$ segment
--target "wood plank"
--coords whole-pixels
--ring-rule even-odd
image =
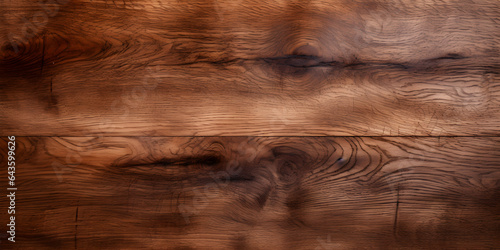
[[[1,240],[2,249],[138,249],[192,249],[357,249],[370,248],[393,249],[494,249],[500,245],[500,138],[430,137],[144,137],[17,137],[16,172],[18,187],[17,242],[4,247],[5,241]],[[5,165],[5,147],[1,147],[0,162]],[[6,210],[0,209],[1,220],[5,222]],[[5,179],[6,171],[0,171],[0,178]],[[0,207],[8,207],[3,198]]]
[[[0,11],[6,21],[0,24],[0,130],[2,135],[63,136],[152,136],[279,135],[390,136],[500,136],[500,130],[500,59],[500,2],[496,0],[463,1],[459,0],[429,1],[398,0],[354,1],[266,1],[227,1],[221,0],[167,1],[73,1],[61,0],[46,4],[27,1],[2,1]]]

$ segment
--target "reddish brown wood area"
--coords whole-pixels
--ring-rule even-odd
[[[18,139],[18,163],[19,209],[17,249],[136,249],[140,248],[163,249],[388,249],[485,249],[498,247],[500,230],[500,181],[500,138],[416,138],[322,137],[310,138],[260,137],[126,138],[122,137],[90,138],[33,137]]]
[[[500,48],[500,2],[496,0],[465,1],[461,0],[384,0],[246,1],[202,0],[188,1],[166,0],[116,1],[52,0],[53,4],[39,4],[27,1],[3,1],[0,12],[3,17],[0,33],[1,130],[6,134],[41,136],[121,135],[126,136],[258,135],[413,136],[500,135],[500,80],[499,76]]]
[[[0,197],[0,249],[392,249],[500,249],[500,1],[494,0],[97,0],[0,0]],[[8,241],[9,205],[8,177],[16,175],[16,242]],[[7,136],[16,136],[16,148],[9,152]],[[15,174],[6,167],[15,160]]]

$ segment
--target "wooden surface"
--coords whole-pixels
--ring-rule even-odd
[[[8,242],[5,226],[0,227],[0,249],[384,249],[500,249],[500,0],[485,0],[139,0],[135,1],[79,0],[0,0],[0,167],[1,197],[7,188],[7,136],[16,136],[16,181],[17,185],[16,243]],[[8,224],[7,199],[0,199],[0,224]]]
[[[477,249],[497,248],[500,243],[500,192],[500,138],[412,138],[326,137],[306,138],[276,137],[140,138],[107,137],[102,139],[85,137],[62,138],[56,137],[18,138],[19,219],[18,226],[22,230],[15,245],[19,249],[263,249]],[[3,199],[0,207],[7,207]]]
[[[101,134],[117,136],[267,135],[394,136],[449,136],[500,135],[500,70],[500,2],[496,0],[463,1],[459,0],[317,1],[230,1],[218,0],[174,1],[54,1],[55,5],[40,5],[32,1],[1,1],[0,47],[1,134],[44,136],[97,136]]]

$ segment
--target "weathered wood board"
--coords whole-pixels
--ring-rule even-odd
[[[16,135],[16,243],[8,242],[4,230],[0,231],[0,249],[377,249],[500,249],[500,0],[312,0],[308,1],[278,0],[142,0],[134,1],[80,0],[0,1],[0,140],[0,188],[6,190],[8,183],[6,136]],[[8,223],[8,198],[0,199],[0,223]]]
[[[16,244],[6,244],[6,249],[174,249],[454,249],[496,249],[500,243],[500,138],[468,138],[452,137],[434,138],[372,137],[106,137],[102,138],[80,137],[17,137],[17,141],[18,233]],[[6,217],[6,211],[0,209],[1,218]],[[0,171],[0,178],[4,180],[6,172]],[[2,199],[0,208],[8,204]]]
[[[2,135],[61,136],[97,136],[102,135],[125,136],[215,136],[222,135],[253,136],[257,135],[274,136],[452,136],[500,136],[500,0],[445,0],[307,1],[262,0],[248,1],[203,0],[183,1],[76,1],[60,0],[39,4],[35,1],[1,1],[0,46],[0,131]]]

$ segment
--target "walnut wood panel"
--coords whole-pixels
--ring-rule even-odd
[[[16,244],[6,244],[2,238],[2,249],[274,249],[496,249],[500,243],[500,137],[482,138],[446,137],[441,138],[383,137],[164,137],[17,137],[17,233]],[[5,222],[6,210],[0,209],[1,220]],[[0,171],[0,178],[5,179],[6,171]],[[8,207],[2,198],[0,207]],[[1,158],[7,154],[2,146]]]
[[[449,136],[500,135],[500,79],[499,75],[500,49],[500,2],[496,0],[465,1],[461,0],[427,1],[400,0],[352,1],[334,0],[328,1],[257,1],[196,0],[192,1],[83,1],[55,0],[44,3],[22,0],[1,2],[0,45],[0,130],[2,135],[77,136],[123,135],[128,136],[161,135],[165,136],[222,135],[334,135],[377,136],[390,135]]]

